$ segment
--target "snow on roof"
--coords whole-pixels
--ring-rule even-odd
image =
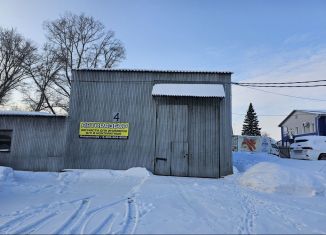
[[[4,110],[0,110],[0,116],[58,116],[50,113],[44,112],[37,112],[21,111]]]
[[[314,114],[326,114],[326,110],[295,110],[299,112],[304,112]]]
[[[102,71],[121,72],[133,72],[152,73],[189,73],[208,74],[232,74],[232,72],[228,71],[199,71],[181,70],[164,70],[146,69],[121,69],[103,68],[81,68],[77,69],[74,69],[74,71]]]
[[[223,85],[219,84],[177,84],[173,83],[175,84],[156,84],[153,86],[152,95],[155,96],[179,96],[200,97],[225,97],[225,94]]]

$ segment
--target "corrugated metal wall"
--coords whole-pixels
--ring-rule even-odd
[[[11,152],[0,152],[0,165],[4,166],[8,166],[18,170],[45,171],[57,171],[63,169],[63,163],[66,140],[65,142],[66,132],[66,117],[30,116],[0,116],[0,130],[12,130],[11,148]]]
[[[231,138],[231,74],[225,73],[197,73],[145,72],[111,71],[98,71],[78,70],[73,72],[73,84],[71,94],[69,126],[68,124],[67,148],[64,168],[99,168],[122,169],[138,166],[154,171],[156,116],[157,104],[151,93],[153,85],[157,83],[223,83],[227,96],[219,102],[219,114],[221,118],[216,117],[217,113],[209,111],[214,102],[207,100],[194,101],[194,110],[189,122],[197,122],[195,117],[202,118],[200,113],[205,113],[207,129],[213,133],[206,133],[207,136],[216,134],[222,138],[216,138],[220,142],[215,144],[215,138],[207,138],[203,139],[191,133],[193,139],[192,150],[202,156],[209,156],[208,152],[204,154],[198,153],[204,151],[219,152],[219,158],[212,157],[212,161],[217,158],[219,162],[219,175],[223,176],[232,173]],[[99,121],[108,122],[112,121],[116,112],[120,113],[120,121],[129,123],[129,140],[105,139],[79,139],[79,122],[84,121]],[[202,157],[192,164],[198,167],[193,167],[190,175],[206,177],[205,164],[211,164],[210,160],[200,163]],[[211,121],[219,122],[217,133],[209,127]],[[218,174],[210,172],[209,176]]]
[[[219,177],[220,159],[219,136],[220,138],[219,115],[220,98],[204,98],[182,97],[155,97],[157,104],[156,144],[155,159],[155,173],[165,175],[193,176],[210,177]],[[175,152],[173,145],[180,145],[179,148],[183,147],[183,151]]]

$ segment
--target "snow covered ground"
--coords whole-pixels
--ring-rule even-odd
[[[13,171],[9,168],[0,167],[0,234],[35,233],[60,233],[85,233],[89,234],[102,233],[231,233],[268,233],[295,234],[326,233],[326,161],[309,161],[282,159],[265,154],[234,153],[233,158],[236,174],[220,179],[208,179],[154,176],[143,168],[133,168],[126,171],[98,170],[77,170],[61,173],[50,173]]]

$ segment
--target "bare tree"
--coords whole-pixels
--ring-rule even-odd
[[[34,55],[36,49],[31,42],[27,40],[18,33],[13,29],[8,29],[0,28],[0,104],[3,104],[7,102],[9,96],[13,90],[18,88],[26,77],[27,73],[26,68],[26,61],[31,59]]]
[[[60,97],[56,91],[58,88],[55,84],[56,80],[60,78],[60,71],[62,67],[58,60],[55,50],[47,43],[43,48],[41,54],[35,55],[35,58],[31,58],[31,60],[27,62],[27,73],[29,77],[29,83],[21,90],[24,94],[24,102],[28,104],[30,110],[37,111],[45,110],[56,114],[56,108],[61,108],[66,109],[66,106],[64,106],[68,101],[62,102],[62,97]]]
[[[115,66],[125,58],[125,50],[121,42],[114,37],[114,32],[105,30],[105,26],[99,21],[90,16],[86,16],[85,14],[78,15],[67,13],[65,15],[56,20],[45,22],[44,26],[47,38],[47,42],[53,46],[55,50],[62,68],[60,75],[54,82],[56,86],[58,94],[64,99],[69,99],[71,83],[71,73],[72,69],[85,68],[111,68]]]
[[[262,136],[265,137],[270,137],[270,134],[267,132],[262,132]]]

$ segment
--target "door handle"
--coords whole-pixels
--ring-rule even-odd
[[[155,159],[157,162],[158,160],[167,161],[167,158],[157,157]]]

